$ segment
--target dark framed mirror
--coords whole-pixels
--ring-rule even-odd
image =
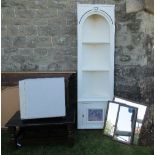
[[[128,105],[138,108],[137,118],[136,121],[135,130],[134,139],[133,143],[136,144],[138,144],[139,137],[142,126],[146,111],[147,107],[147,106],[143,104],[139,104],[133,101],[132,101],[125,99],[115,96],[113,100],[116,102],[122,103]]]
[[[113,101],[109,101],[107,110],[105,122],[104,129],[104,134],[110,136],[115,140],[125,143],[129,144],[133,144],[134,138],[135,128],[137,117],[138,108],[124,104],[115,102]]]

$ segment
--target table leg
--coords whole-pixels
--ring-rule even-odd
[[[73,146],[74,144],[74,128],[73,124],[69,124],[67,125],[68,133],[68,141],[70,146]]]
[[[18,148],[22,147],[21,140],[23,134],[23,130],[20,126],[19,130],[16,135],[15,142],[16,147]]]

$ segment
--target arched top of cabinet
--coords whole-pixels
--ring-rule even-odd
[[[79,24],[83,24],[85,21],[86,20],[89,18],[95,16],[93,17],[97,17],[97,16],[102,18],[106,20],[110,26],[111,25],[113,24],[113,21],[109,14],[104,11],[105,10],[98,9],[98,7],[94,7],[94,9],[89,10],[84,13],[81,17],[79,21]]]

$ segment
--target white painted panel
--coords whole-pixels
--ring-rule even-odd
[[[66,112],[65,105],[65,85],[64,78],[40,78],[36,79],[29,79],[23,80],[19,82],[20,96],[20,105],[21,119],[26,119],[41,118],[54,117],[65,116],[65,110]]]
[[[78,129],[102,129],[104,124],[104,119],[106,111],[107,106],[107,102],[81,102],[79,103],[78,104]]]
[[[105,12],[109,15],[113,22],[114,24],[115,22],[115,16],[114,18],[115,14],[114,12],[115,8],[115,5],[98,4],[78,4],[77,6],[78,18],[78,22],[79,22],[81,18],[84,14],[90,10],[91,10],[95,13],[96,11],[97,13],[100,12],[104,11]]]

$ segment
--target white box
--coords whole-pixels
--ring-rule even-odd
[[[59,78],[46,78],[28,79],[20,81],[19,80],[20,108],[21,119],[31,119],[42,118],[57,117],[61,117],[66,115],[65,100],[65,82],[63,77]]]

